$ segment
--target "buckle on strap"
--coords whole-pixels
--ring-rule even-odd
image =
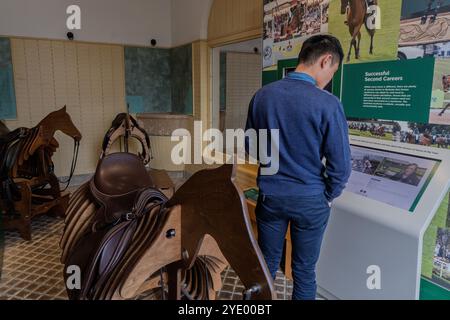
[[[124,217],[126,221],[131,221],[135,219],[136,219],[136,215],[132,212],[128,212],[130,213],[126,213]]]

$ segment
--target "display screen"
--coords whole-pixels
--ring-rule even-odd
[[[440,164],[439,160],[425,158],[363,147],[356,146],[352,146],[352,174],[348,186],[346,190],[350,192],[406,210],[413,213],[433,176]]]

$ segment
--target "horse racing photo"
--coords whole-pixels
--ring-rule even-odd
[[[304,40],[313,35],[321,33],[326,33],[328,30],[328,12],[330,0],[264,0],[264,7],[265,16],[264,21],[264,36],[263,34],[265,52],[264,53],[264,67],[269,67],[276,64],[277,60],[296,58]]]
[[[450,58],[440,58],[435,61],[435,68],[432,99],[430,113],[430,123],[435,124],[450,125]]]
[[[385,60],[394,60],[397,58],[398,40],[396,36],[399,32],[400,26],[400,19],[402,0],[330,0],[329,16],[330,16],[328,28],[330,33],[340,39],[346,56],[344,62],[347,63],[356,63]]]
[[[433,44],[444,43],[450,41],[450,0],[403,0],[401,19],[399,43],[400,47],[405,48],[400,50],[400,58],[408,59],[422,57],[431,53],[434,55]],[[441,57],[447,55],[437,51],[437,56]]]
[[[450,127],[445,125],[421,124],[412,122],[398,121],[371,119],[373,120],[354,119],[348,120],[348,126],[350,135],[355,136],[365,137],[388,141],[418,145],[443,149],[450,149]]]

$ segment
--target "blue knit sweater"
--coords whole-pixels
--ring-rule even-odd
[[[331,201],[341,195],[348,181],[351,171],[351,157],[346,119],[342,105],[335,96],[317,87],[313,78],[303,73],[292,73],[284,79],[273,83],[264,87],[257,92],[250,103],[246,129],[279,129],[279,170],[277,174],[264,176],[260,173],[258,179],[258,185],[262,194],[274,196],[314,196],[325,194],[327,200]]]

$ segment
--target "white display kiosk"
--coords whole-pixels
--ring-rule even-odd
[[[446,150],[360,137],[351,137],[354,171],[344,194],[334,203],[317,270],[318,293],[328,299],[394,299],[415,300],[419,299],[421,275],[423,237],[445,195],[448,193],[450,178],[450,152]],[[374,271],[379,272],[380,288],[373,288],[368,282]],[[417,172],[412,178],[405,179],[399,171],[408,168]]]

